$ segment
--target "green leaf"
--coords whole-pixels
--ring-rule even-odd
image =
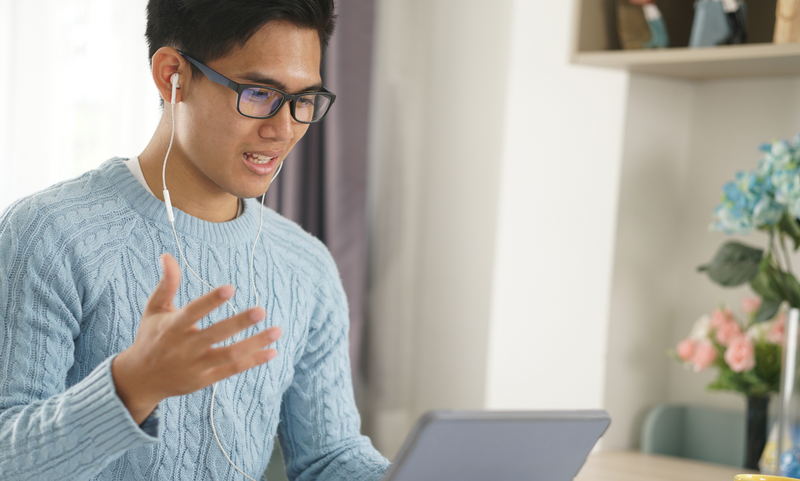
[[[713,390],[728,390],[740,392],[746,392],[749,386],[745,383],[742,375],[738,373],[735,373],[726,366],[726,368],[721,368],[717,379],[709,384],[706,388]]]
[[[771,261],[771,255],[767,255],[761,259],[758,270],[757,275],[749,281],[752,289],[761,296],[763,300],[777,301],[786,299],[786,290],[781,279],[779,279],[780,271],[774,267]]]
[[[740,285],[752,280],[758,273],[763,254],[763,250],[755,248],[733,241],[724,243],[709,264],[697,267],[699,271],[705,271],[713,281],[723,286],[731,287]]]
[[[755,355],[756,365],[753,373],[763,382],[766,390],[772,392],[778,392],[780,387],[780,381],[782,354],[782,347],[777,344],[769,343],[763,340],[759,340],[755,342]]]
[[[794,246],[794,250],[798,250],[800,246],[800,223],[798,223],[798,219],[791,215],[787,211],[784,214],[779,224],[779,229],[793,240]]]
[[[774,318],[778,311],[783,301],[782,299],[763,299],[761,304],[758,310],[755,315],[754,322],[762,322],[770,320]]]
[[[763,299],[772,301],[785,300],[793,307],[800,307],[800,284],[793,274],[779,270],[774,265],[770,260],[771,256],[767,256],[761,262],[758,273],[750,282],[752,289],[760,295]]]
[[[785,278],[785,280],[788,292],[788,298],[786,299],[792,307],[800,307],[800,284],[794,275],[790,273],[781,273]]]

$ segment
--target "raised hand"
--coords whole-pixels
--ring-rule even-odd
[[[264,319],[266,314],[263,308],[256,307],[219,322],[202,330],[195,324],[231,297],[234,292],[233,286],[222,286],[198,298],[178,310],[172,303],[181,279],[180,267],[172,256],[165,253],[162,257],[163,276],[148,300],[137,335],[132,345],[115,358],[111,367],[117,393],[137,424],[141,424],[162,400],[168,397],[191,393],[226,378],[267,362],[277,355],[276,349],[264,349],[281,337],[281,328],[273,327],[226,347],[211,347]]]

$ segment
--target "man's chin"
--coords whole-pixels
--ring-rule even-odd
[[[268,185],[263,191],[259,190],[251,190],[244,192],[240,192],[237,194],[233,194],[240,198],[247,199],[258,199],[266,195],[269,188]]]
[[[229,189],[223,189],[236,197],[246,199],[260,198],[262,196],[267,192],[270,187],[272,179],[272,175],[267,178],[258,179],[258,182],[253,182],[241,183]]]

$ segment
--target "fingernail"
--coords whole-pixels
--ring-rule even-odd
[[[229,285],[225,285],[227,286],[222,286],[219,291],[220,295],[225,299],[226,299],[230,298],[233,294],[234,292],[234,288]]]
[[[262,320],[264,316],[263,315],[261,310],[259,309],[254,309],[249,312],[249,317],[251,321],[256,322]]]

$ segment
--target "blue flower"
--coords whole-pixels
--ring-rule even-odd
[[[768,228],[779,223],[786,211],[796,217],[800,216],[800,134],[791,141],[777,140],[759,147],[763,155],[756,169],[751,172],[737,172],[733,181],[724,184],[722,200],[715,210],[711,229],[723,231],[729,234],[747,234],[756,229]]]
[[[778,157],[782,157],[791,153],[793,146],[788,142],[784,140],[778,140],[773,142],[770,151],[771,155]]]
[[[769,196],[765,195],[760,198],[753,207],[752,223],[758,227],[767,226],[771,226],[779,223],[786,209],[786,206],[777,203]]]
[[[724,203],[718,206],[714,212],[714,223],[713,221],[709,229],[722,231],[728,234],[746,234],[752,232],[753,228],[751,217],[745,213],[742,209],[737,209],[732,204]]]

